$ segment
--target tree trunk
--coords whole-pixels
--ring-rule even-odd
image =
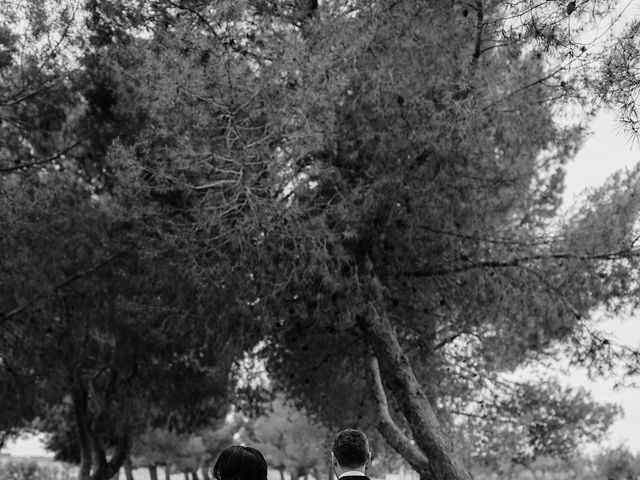
[[[106,474],[107,464],[106,454],[101,441],[98,435],[92,432],[93,424],[89,430],[89,434],[91,439],[92,455],[94,467],[94,471],[92,474],[92,479],[103,480],[110,480],[111,476]]]
[[[206,464],[203,464],[201,468],[203,479],[204,480],[211,480],[208,469],[210,467]]]
[[[124,463],[124,467],[126,480],[134,480],[133,474],[133,470],[130,457],[127,457],[127,458]]]
[[[78,444],[80,452],[80,464],[78,472],[78,480],[90,480],[92,464],[91,442],[88,432],[87,409],[87,393],[80,379],[77,379],[77,384],[75,390],[72,395],[73,401],[75,420],[76,418],[76,429]]]
[[[418,471],[422,480],[472,480],[470,475],[456,456],[451,446],[447,441],[431,404],[414,374],[411,364],[401,347],[388,317],[381,306],[372,304],[366,313],[358,317],[358,324],[371,341],[375,354],[394,389],[392,393],[397,400],[411,430],[416,445],[429,462]],[[390,429],[379,429],[383,435],[415,469],[415,463],[406,457],[407,452],[415,452],[415,448],[406,445],[404,451],[398,450],[398,446],[407,441],[406,437],[400,440],[397,436],[392,439],[388,437]],[[381,285],[374,276],[371,285]],[[380,298],[381,294],[376,291],[376,297]]]
[[[166,464],[165,465],[164,471],[165,473],[165,480],[170,480],[171,475],[171,467],[168,463]]]
[[[197,475],[197,470],[195,470],[191,472],[191,474],[192,480],[199,480],[198,473]]]
[[[125,462],[129,454],[130,448],[130,437],[126,434],[117,438],[114,452],[111,458],[107,462],[104,449],[98,435],[94,434],[91,436],[94,449],[94,456],[98,458],[97,467],[91,476],[91,480],[109,480],[118,472]]]
[[[150,465],[148,468],[150,476],[150,480],[158,480],[157,469],[157,465]]]
[[[280,480],[285,480],[284,470],[283,468],[279,468],[278,470],[280,475]]]
[[[189,475],[189,473],[187,472],[183,472],[184,476],[184,480],[190,480]]]

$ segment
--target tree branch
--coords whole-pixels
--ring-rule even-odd
[[[547,245],[551,243],[551,239],[546,240],[542,236],[539,241],[527,242],[501,237],[495,238],[487,237],[483,237],[435,228],[427,225],[417,225],[416,227],[426,231],[462,239],[480,243],[488,243],[513,246],[511,245],[533,246]]]
[[[54,161],[63,156],[70,151],[79,145],[84,140],[79,140],[73,144],[65,149],[48,158],[28,163],[20,164],[10,167],[0,168],[0,174],[3,174],[12,172],[35,166],[46,164]]]
[[[442,348],[448,344],[454,341],[455,339],[464,334],[467,333],[465,329],[457,332],[450,332],[436,344],[432,349],[436,351]]]
[[[427,456],[429,462],[423,476],[431,478],[454,478],[460,480],[471,480],[471,476],[457,457],[452,445],[448,443],[431,402],[415,375],[411,362],[400,344],[396,333],[385,311],[377,311],[375,303],[370,303],[368,312],[356,317],[358,325],[371,339],[371,345],[378,359],[382,361],[394,385],[394,394],[411,430],[417,448]],[[373,297],[378,296],[377,277],[371,275],[370,279],[369,294]]]
[[[482,44],[482,37],[484,26],[484,11],[483,4],[482,0],[476,0],[476,20],[477,18],[476,29],[475,46],[472,61],[472,66],[475,68],[477,66],[480,55],[483,53]]]
[[[73,379],[74,386],[72,393],[75,421],[76,419],[76,432],[81,459],[79,475],[79,480],[88,480],[92,466],[91,443],[87,415],[87,402],[88,404],[87,392],[82,380],[79,372],[76,372]]]
[[[488,268],[498,268],[519,267],[529,262],[540,260],[579,260],[583,261],[594,260],[614,260],[628,258],[640,258],[640,251],[635,251],[626,249],[621,251],[602,254],[586,254],[582,255],[570,253],[544,254],[518,257],[503,261],[495,260],[488,260],[475,262],[471,262],[461,265],[450,267],[443,267],[425,268],[411,272],[407,272],[406,275],[412,277],[431,277],[442,276],[464,272],[477,269]]]
[[[30,302],[25,303],[11,310],[0,315],[0,321],[3,321],[17,315],[40,300],[47,295],[52,293],[66,286],[83,277],[93,273],[105,266],[121,254],[117,252],[101,262],[90,268],[76,273],[68,278],[33,297]]]
[[[373,383],[374,395],[378,409],[378,428],[385,438],[402,457],[404,458],[419,472],[428,470],[429,459],[420,451],[402,431],[397,425],[392,418],[389,411],[387,399],[382,382],[378,360],[375,355],[371,355],[369,365],[373,378]]]

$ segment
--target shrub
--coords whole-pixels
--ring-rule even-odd
[[[75,480],[76,476],[74,468],[62,463],[56,463],[49,461],[21,460],[16,459],[0,461],[0,480]]]

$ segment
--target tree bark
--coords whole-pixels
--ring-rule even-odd
[[[91,441],[88,432],[87,409],[87,394],[81,379],[77,378],[75,388],[72,394],[74,410],[74,414],[76,422],[76,430],[80,455],[80,466],[78,472],[78,480],[90,480],[92,464],[92,460]]]
[[[95,449],[94,456],[99,458],[98,462],[98,466],[91,476],[91,480],[108,480],[118,472],[125,462],[129,454],[130,448],[130,438],[127,434],[116,439],[115,451],[109,461],[106,461],[106,456],[99,437],[94,433],[92,436],[92,445]]]
[[[99,435],[95,434],[94,425],[89,428],[89,433],[91,441],[92,454],[94,466],[94,471],[92,475],[92,479],[101,480],[108,480],[111,475],[106,475],[107,463],[106,454],[101,441]]]
[[[208,469],[210,467],[206,464],[203,464],[201,468],[202,472],[203,480],[211,480]]]
[[[374,397],[378,408],[378,423],[377,428],[392,447],[421,475],[427,474],[430,469],[429,462],[427,458],[406,436],[393,420],[389,411],[387,397],[383,386],[377,358],[373,354],[370,360],[369,365],[373,380]]]
[[[280,480],[285,480],[284,469],[280,468],[278,469],[280,476]]]
[[[416,445],[428,460],[427,471],[419,471],[422,480],[471,480],[470,475],[456,456],[446,439],[430,402],[414,374],[411,364],[401,347],[395,332],[385,311],[376,304],[382,302],[372,302],[368,311],[358,317],[358,324],[371,341],[375,355],[383,368],[383,372],[389,376],[389,382],[393,387],[392,393],[398,401],[412,433]],[[380,293],[376,286],[381,284],[377,278],[371,277],[376,298],[380,298]],[[393,439],[387,438],[390,432],[384,429],[380,432],[394,445],[399,445],[397,438]],[[407,446],[404,452],[414,450]],[[402,443],[406,444],[407,440],[403,438]]]
[[[171,474],[170,476],[171,467],[168,463],[166,464],[165,465],[164,471],[165,473],[165,480],[170,480]]]
[[[190,480],[189,475],[189,473],[187,472],[183,472],[184,476],[184,480]]]
[[[126,480],[134,480],[133,474],[133,470],[130,457],[127,457],[127,458],[124,463],[124,467]]]
[[[158,480],[157,469],[157,465],[149,465],[148,468],[151,480]]]
[[[199,480],[199,478],[196,470],[192,471],[191,474],[192,480]]]

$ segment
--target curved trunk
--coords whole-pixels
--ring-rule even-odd
[[[390,383],[394,385],[393,395],[397,400],[411,430],[416,447],[410,447],[408,439],[399,437],[389,439],[389,430],[380,429],[382,433],[390,442],[416,469],[415,458],[407,458],[407,452],[415,453],[419,450],[428,463],[422,463],[418,472],[423,480],[471,480],[470,475],[456,456],[444,434],[430,402],[414,374],[410,361],[404,353],[389,319],[381,307],[379,312],[375,305],[370,305],[369,312],[358,317],[358,324],[371,340],[372,347]],[[398,450],[399,445],[405,447],[402,451]],[[378,391],[376,398],[380,403]]]

